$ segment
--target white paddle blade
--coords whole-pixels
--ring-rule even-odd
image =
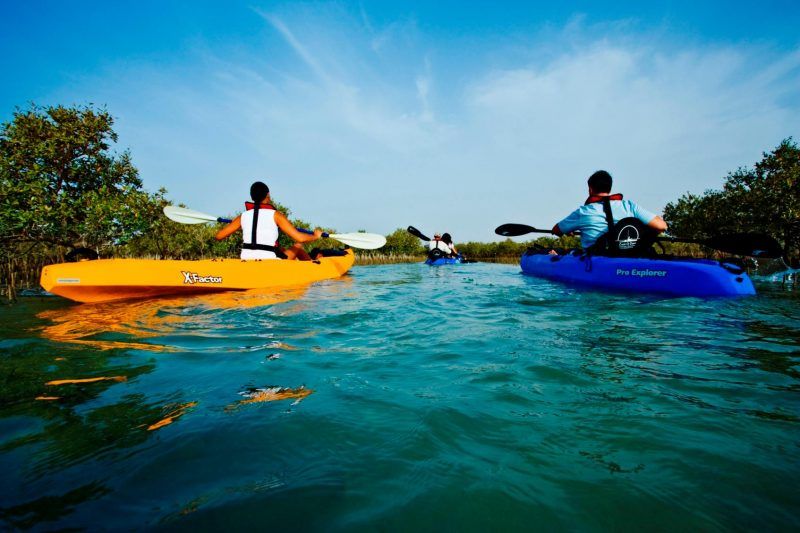
[[[197,224],[211,221],[212,222],[216,222],[218,218],[211,215],[188,209],[170,205],[163,208],[165,216],[176,222],[184,224]]]
[[[382,235],[366,233],[350,233],[346,234],[331,234],[330,237],[354,248],[371,250],[380,248],[386,244],[386,238]]]

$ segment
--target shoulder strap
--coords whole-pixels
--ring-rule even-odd
[[[258,243],[257,236],[257,229],[260,209],[256,206],[253,210],[253,218],[251,232],[251,243],[254,244]]]
[[[610,197],[606,196],[602,200],[603,209],[608,227],[606,235],[607,235],[606,242],[608,249],[616,249],[616,244],[612,237],[613,229],[615,224],[612,216],[610,201],[611,201]]]

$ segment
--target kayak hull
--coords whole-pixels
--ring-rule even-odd
[[[524,254],[521,259],[520,265],[524,274],[582,286],[615,291],[664,294],[674,296],[721,297],[755,295],[755,289],[748,275],[737,266],[704,259],[679,259],[617,258],[597,256],[587,257],[571,255]]]
[[[425,263],[426,265],[435,266],[451,265],[463,263],[461,257],[449,257],[447,258],[439,258],[434,260],[430,259],[426,259]]]
[[[316,261],[264,260],[244,261],[239,259],[189,260],[112,259],[53,264],[43,268],[40,280],[41,286],[48,292],[79,302],[100,302],[129,299],[150,298],[170,295],[192,295],[234,290],[265,289],[300,285],[344,275],[353,266],[354,258],[352,250],[348,250],[345,256],[326,257]]]

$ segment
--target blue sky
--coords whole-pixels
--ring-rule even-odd
[[[450,231],[457,240],[494,240],[493,227],[511,221],[549,227],[584,199],[586,176],[601,167],[613,173],[618,190],[655,212],[685,192],[717,187],[728,172],[753,163],[787,136],[800,137],[800,3],[796,2],[402,2],[287,3],[283,2],[0,2],[0,120],[9,121],[15,107],[28,104],[102,104],[115,116],[120,148],[129,148],[148,190],[166,187],[172,200],[219,215],[238,212],[255,177],[268,182],[276,199],[292,207],[295,215],[345,232],[360,229],[383,233],[412,224],[426,232]]]

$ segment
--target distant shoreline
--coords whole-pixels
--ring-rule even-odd
[[[361,256],[357,254],[354,266],[361,266],[391,264],[414,263],[422,263],[427,258],[423,255],[365,255]],[[470,256],[469,259],[477,262],[486,263],[518,264],[520,260],[519,256],[481,257],[474,257]]]

